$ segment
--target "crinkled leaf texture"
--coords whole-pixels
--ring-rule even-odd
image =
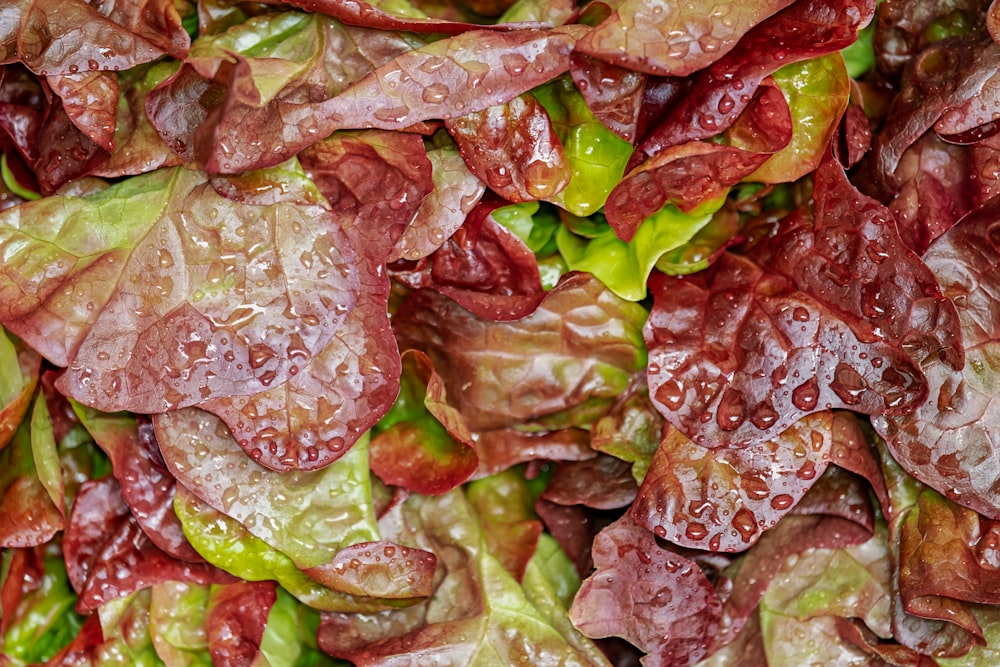
[[[660,75],[685,76],[712,63],[733,48],[748,29],[789,4],[791,0],[776,0],[745,5],[726,5],[710,2],[675,4],[658,1],[625,0],[617,6],[617,10],[581,40],[578,52],[646,73]]]
[[[174,3],[169,0],[119,0],[95,5],[80,0],[52,3],[29,0],[13,0],[5,4],[0,39],[0,65],[20,60],[38,74],[64,74],[100,70],[124,70],[167,54],[181,59],[186,55],[190,39],[182,27],[180,16]]]
[[[721,604],[712,585],[695,563],[658,545],[653,535],[626,516],[601,531],[593,541],[593,555],[596,571],[584,581],[570,611],[570,616],[576,626],[590,637],[621,636],[649,654],[642,661],[646,667],[691,665],[707,655],[708,647],[719,623]]]
[[[746,446],[776,437],[803,416],[836,406],[873,414],[910,409],[927,395],[919,368],[905,353],[883,342],[859,338],[834,311],[799,291],[778,275],[767,274],[749,260],[728,253],[708,270],[680,279],[654,275],[651,285],[655,301],[645,332],[649,353],[648,378],[651,398],[667,419],[700,446]]]
[[[835,412],[825,411],[804,417],[774,439],[740,449],[722,448],[712,451],[695,444],[674,428],[668,426],[662,443],[653,458],[636,502],[630,510],[636,521],[659,536],[682,546],[720,551],[742,551],[754,544],[763,531],[773,526],[792,509],[826,469],[833,447]],[[842,420],[853,421],[845,415]]]
[[[642,307],[616,297],[589,274],[568,274],[544,299],[532,315],[509,322],[495,322],[476,317],[450,299],[425,289],[412,294],[392,320],[402,348],[422,349],[431,358],[455,406],[473,431],[484,431],[511,426],[563,413],[587,416],[597,409],[608,406],[629,384],[633,373],[646,361],[639,330],[647,315]],[[446,329],[439,326],[442,320],[450,323]]]
[[[486,667],[501,664],[541,664],[559,666],[604,666],[608,663],[592,643],[565,620],[565,596],[546,594],[544,588],[568,577],[572,581],[572,569],[565,557],[558,563],[557,576],[546,575],[543,563],[533,560],[526,571],[533,576],[523,589],[490,552],[476,512],[459,489],[437,497],[411,496],[380,519],[380,525],[395,541],[437,553],[439,584],[432,599],[424,604],[375,616],[367,614],[324,614],[318,637],[319,646],[329,654],[346,659],[359,666],[424,663]],[[553,566],[552,544],[544,550],[550,556],[549,567]],[[508,501],[498,494],[495,500]]]
[[[925,254],[924,260],[937,277],[944,295],[950,298],[957,308],[966,350],[966,365],[958,372],[939,360],[930,357],[923,367],[930,389],[927,399],[908,414],[879,417],[872,422],[886,440],[892,454],[909,473],[951,499],[994,519],[1000,518],[1000,496],[995,485],[999,474],[996,457],[1000,442],[1000,376],[998,370],[1000,307],[996,294],[1000,263],[1000,201],[993,201],[965,217],[934,243]]]

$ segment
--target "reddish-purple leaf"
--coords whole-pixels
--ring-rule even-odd
[[[858,523],[829,515],[788,515],[772,529],[764,533],[758,543],[743,556],[741,564],[729,586],[729,593],[723,604],[719,631],[712,643],[713,651],[731,642],[757,610],[757,605],[788,556],[812,548],[838,549],[863,543],[872,537],[872,532]]]
[[[562,505],[539,499],[535,504],[535,511],[544,524],[546,531],[554,537],[561,548],[574,564],[576,571],[581,578],[587,576],[593,571],[593,561],[591,555],[592,542],[600,527],[586,508],[581,505]]]
[[[563,461],[558,463],[551,480],[540,498],[546,501],[562,505],[573,505],[580,504],[594,509],[609,510],[627,507],[636,497],[638,487],[631,473],[631,465],[613,456],[600,454],[584,461]]]
[[[480,201],[486,189],[485,184],[471,172],[457,150],[452,146],[427,150],[427,154],[433,168],[434,189],[422,202],[417,212],[404,231],[386,261],[391,263],[399,260],[416,261],[428,256],[443,245],[464,223],[467,217]]]
[[[763,532],[772,527],[796,505],[828,466],[834,413],[826,411],[804,417],[773,439],[738,449],[720,448],[713,451],[696,444],[672,427],[666,429],[663,441],[655,454],[631,512],[634,519],[658,536],[685,547],[723,551],[743,551],[755,543]]]
[[[81,0],[67,0],[56,3],[42,3],[31,0],[12,0],[4,7],[4,23],[0,37],[0,64],[20,61],[40,75],[71,74],[88,71],[124,70],[168,54],[181,59],[186,55],[190,40],[183,28],[176,4],[170,0],[118,0],[94,5]]]
[[[176,480],[165,468],[148,419],[137,420],[128,415],[116,414],[112,415],[102,414],[83,408],[81,412],[82,421],[96,442],[110,458],[114,475],[119,484],[122,498],[146,535],[156,546],[175,558],[186,561],[199,562],[203,560],[193,548],[184,535],[181,524],[173,510],[173,502]]]
[[[274,4],[288,4],[312,12],[318,12],[332,17],[349,25],[373,28],[385,31],[396,31],[453,35],[468,31],[485,29],[505,31],[528,27],[530,24],[518,24],[500,23],[486,26],[477,24],[431,18],[404,17],[388,13],[369,3],[358,0],[291,0],[287,2],[276,0],[264,0]],[[479,14],[495,16],[500,14],[508,6],[513,4],[513,0],[470,0],[466,4]],[[499,4],[498,11],[485,11]]]
[[[638,136],[638,127],[647,77],[639,72],[607,63],[580,53],[574,53],[571,59],[571,75],[575,85],[585,100],[588,107],[597,119],[606,127],[627,141],[634,142]]]
[[[878,202],[860,194],[848,180],[841,166],[829,156],[813,174],[815,207],[812,222],[802,216],[785,218],[770,247],[771,256],[763,265],[787,277],[801,290],[841,315],[861,339],[883,340],[906,353],[918,364],[938,357],[953,369],[963,365],[962,338],[954,303],[943,296],[934,275],[920,259],[903,245],[888,210]]]
[[[347,26],[319,16],[280,14],[261,17],[207,41],[171,76],[146,95],[145,108],[154,127],[170,148],[186,160],[202,162],[210,172],[237,172],[276,165],[329,135],[337,127],[324,117],[321,104],[373,70],[414,47],[413,40],[399,34]],[[289,33],[277,53],[267,42],[273,31]],[[244,51],[256,51],[261,47],[265,51],[251,56],[239,55]]]
[[[119,91],[117,80],[113,74],[106,72],[84,72],[86,73],[47,76],[47,82],[52,90],[61,100],[66,113],[75,126],[92,141],[106,151],[112,152]]]
[[[594,540],[593,555],[596,572],[583,582],[570,611],[570,617],[580,630],[590,637],[620,636],[648,653],[642,663],[648,667],[691,665],[705,656],[719,623],[721,605],[714,589],[698,566],[683,557],[659,547],[653,535],[626,516],[600,532]]]
[[[445,125],[454,140],[471,171],[494,191],[508,201],[519,202],[550,198],[565,188],[572,175],[572,170],[547,112],[533,95],[525,94],[516,97],[505,103],[445,121]]]
[[[85,483],[73,505],[63,546],[70,580],[79,593],[76,610],[83,612],[94,610],[106,602],[163,581],[186,581],[205,584],[234,582],[234,577],[206,563],[184,563],[174,559],[154,545],[131,516],[120,497],[118,483],[110,477]]]
[[[14,434],[9,444],[0,453],[0,547],[26,548],[44,544],[65,527],[64,508],[56,506],[50,493],[39,477],[33,452],[33,444],[28,422],[24,422]]]
[[[336,591],[352,595],[390,600],[395,599],[412,601],[430,596],[434,588],[434,578],[437,559],[434,554],[424,550],[405,547],[389,541],[361,543],[349,546],[339,551],[331,562],[304,570],[313,579]]]
[[[467,487],[467,498],[479,517],[482,527],[488,552],[498,559],[504,567],[517,581],[522,582],[529,563],[536,551],[543,526],[534,512],[530,489],[520,471],[510,470],[474,482]]]
[[[479,457],[479,468],[475,476],[477,478],[495,474],[522,463],[541,460],[554,461],[580,461],[592,458],[597,454],[590,446],[589,435],[586,430],[578,428],[568,428],[560,430],[543,432],[527,432],[511,429],[488,430],[477,434],[477,453]]]
[[[657,1],[624,0],[617,6],[617,10],[583,38],[577,48],[580,53],[637,71],[660,75],[685,76],[712,63],[727,53],[750,28],[791,3],[791,0],[774,0],[744,5],[718,4],[710,1],[675,4]]]
[[[933,133],[926,133],[904,152],[895,173],[899,186],[898,195],[888,204],[901,238],[908,248],[921,256],[934,240],[952,226],[978,203],[974,194],[975,181],[972,177],[969,148],[945,143]]]
[[[649,358],[648,375],[651,399],[665,417],[698,445],[713,448],[726,445],[745,446],[774,438],[805,415],[834,407],[843,407],[868,414],[905,413],[925,398],[927,389],[919,368],[905,352],[871,336],[863,338],[854,333],[837,312],[823,305],[774,274],[766,274],[749,260],[726,254],[705,272],[680,279],[653,275],[654,307],[645,329]]]
[[[428,495],[444,493],[462,484],[471,477],[478,467],[474,437],[462,417],[448,402],[447,392],[441,379],[424,353],[414,350],[407,350],[402,354],[403,371],[401,379],[401,404],[408,407],[405,413],[371,440],[370,469],[385,483]]]
[[[997,299],[997,277],[1000,273],[1000,203],[995,201],[971,213],[937,240],[925,254],[925,260],[940,282],[942,292],[957,305],[966,351],[966,365],[958,372],[939,360],[930,358],[923,367],[930,387],[928,398],[911,412],[895,416],[880,416],[872,422],[886,440],[892,454],[909,473],[954,501],[994,519],[1000,519],[1000,501],[996,481],[1000,473],[996,457],[1000,440],[1000,402],[996,388],[998,371],[995,352],[1000,333],[1000,303]]]
[[[212,664],[221,667],[240,667],[257,663],[263,656],[260,649],[270,610],[276,599],[276,585],[272,582],[262,581],[258,582],[240,581],[229,585],[213,587],[209,596],[209,607],[205,627]]]
[[[749,31],[734,49],[694,77],[691,89],[644,140],[638,148],[650,157],[667,147],[694,140],[707,139],[730,127],[751,102],[765,78],[786,65],[840,50],[856,40],[858,30],[873,18],[875,3],[871,0],[803,0],[790,6]]]
[[[495,321],[506,321],[520,319],[532,313],[545,296],[535,255],[522,240],[494,220],[490,213],[494,205],[483,204],[471,213],[465,224],[431,255],[413,264],[403,261],[390,266],[392,277],[414,289],[429,288],[449,297],[458,304],[478,317]]]
[[[0,330],[0,370],[6,379],[5,384],[10,393],[0,391],[0,450],[4,449],[11,440],[21,424],[31,404],[38,382],[42,359],[39,354],[19,341],[11,341],[1,327]]]
[[[749,151],[734,147],[694,141],[663,150],[628,174],[609,194],[605,207],[607,218],[618,237],[624,241],[630,241],[643,221],[669,202],[686,212],[725,195],[732,186],[754,171],[770,157],[770,153]],[[785,141],[790,135],[790,123]]]
[[[926,132],[931,130],[947,108],[960,105],[978,92],[1000,67],[1000,45],[972,34],[968,38],[939,41],[922,50],[909,65],[906,80],[907,94],[895,96],[886,121],[874,138],[872,150],[862,162],[862,174],[859,181],[865,184],[866,190],[883,199],[894,197],[899,185],[895,172],[903,153]]]
[[[559,427],[573,425],[574,415],[602,413],[629,384],[633,373],[644,361],[639,327],[647,315],[640,306],[616,297],[597,280],[586,274],[569,274],[550,292],[532,314],[512,322],[495,322],[476,317],[449,298],[424,289],[411,295],[392,319],[401,348],[420,349],[427,353],[443,380],[454,405],[465,418],[471,430],[481,432],[544,419],[560,419]],[[446,329],[439,326],[442,320],[450,323]]]
[[[584,29],[579,25],[547,30],[519,30],[503,33],[472,31],[402,54],[321,106],[321,113],[329,119],[330,127],[380,127],[386,129],[402,129],[421,121],[433,119],[448,119],[504,103],[536,86],[551,80],[569,69],[569,55]]]
[[[302,154],[301,159],[334,209],[333,216],[359,254],[361,289],[358,302],[325,348],[301,366],[287,384],[245,397],[230,397],[207,401],[202,406],[223,418],[239,443],[255,460],[274,469],[318,469],[337,459],[389,409],[398,391],[400,359],[386,313],[389,283],[382,263],[431,186],[428,163],[419,136],[377,132],[337,135]],[[316,264],[323,258],[306,253],[295,261]],[[289,354],[307,361],[296,349]]]

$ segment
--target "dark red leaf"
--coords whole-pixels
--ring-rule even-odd
[[[709,138],[730,127],[751,102],[764,79],[785,65],[816,57],[842,49],[855,41],[859,29],[870,22],[874,14],[875,3],[871,0],[805,0],[793,3],[787,8],[750,30],[730,52],[694,76],[691,89],[643,141],[638,148],[650,157],[667,147],[689,141]]]
[[[104,415],[86,409],[83,414],[84,424],[96,442],[110,458],[114,475],[119,484],[122,498],[149,539],[158,547],[174,558],[194,562],[204,561],[184,536],[181,524],[173,510],[173,503],[176,480],[165,468],[148,419],[143,417],[137,424],[136,419],[125,415]],[[147,446],[142,446],[145,438]]]
[[[576,50],[589,56],[642,72],[659,75],[685,76],[712,63],[727,53],[750,28],[789,4],[792,0],[774,0],[744,5],[720,5],[710,1],[679,4],[666,4],[643,2],[639,0],[626,0],[617,5],[617,10],[582,39]]]
[[[471,171],[501,197],[512,202],[531,201],[550,198],[565,188],[572,175],[572,170],[547,112],[534,96],[524,93],[505,103],[447,120],[445,124]]]
[[[629,464],[612,456],[600,454],[584,461],[563,461],[558,463],[554,475],[542,495],[541,499],[562,505],[574,505],[579,504],[592,508],[606,510],[616,509],[628,506],[635,499],[638,489]]]
[[[992,200],[989,204],[968,215],[936,241],[925,255],[925,260],[940,282],[942,292],[957,305],[966,352],[966,365],[960,372],[931,357],[923,364],[930,390],[927,398],[910,413],[880,416],[872,422],[886,440],[892,454],[909,473],[954,501],[994,519],[1000,519],[1000,494],[995,482],[999,475],[996,453],[998,444],[994,424],[1000,423],[1000,402],[994,389],[998,371],[993,350],[1000,335],[1000,304],[996,297],[1000,263],[1000,201]]]
[[[468,480],[478,468],[475,440],[461,415],[448,403],[447,392],[439,375],[435,372],[429,359],[424,353],[414,350],[406,350],[402,356],[403,370],[401,400],[415,403],[404,417],[376,435],[371,442],[370,468],[385,483],[419,493],[433,495],[447,492]]]
[[[938,357],[953,369],[963,365],[962,339],[957,312],[951,300],[943,296],[934,275],[918,257],[904,247],[888,210],[876,201],[860,194],[848,180],[841,166],[829,156],[813,174],[815,206],[812,223],[802,217],[786,218],[771,244],[771,255],[765,266],[782,274],[803,291],[838,313],[863,340],[883,340],[905,352],[917,363]]]
[[[749,260],[726,254],[705,272],[680,279],[654,275],[650,283],[655,301],[645,332],[649,355],[648,374],[651,398],[666,419],[702,447],[746,446],[774,438],[805,415],[833,407],[843,407],[868,414],[905,413],[925,398],[927,389],[919,368],[905,352],[870,335],[861,338],[843,321],[841,313],[819,303],[775,274],[766,274]]]
[[[303,570],[313,579],[336,591],[352,595],[390,600],[394,599],[411,600],[429,597],[434,589],[434,576],[437,559],[434,554],[423,550],[404,547],[389,541],[357,543],[339,551],[331,562]]]
[[[581,53],[574,53],[571,59],[571,67],[570,72],[575,85],[584,98],[589,109],[602,124],[626,141],[633,142],[637,140],[640,115],[646,86],[647,77],[641,73],[592,58]]]
[[[721,605],[714,589],[697,565],[682,557],[658,546],[653,535],[626,516],[600,532],[594,540],[593,555],[596,572],[583,582],[570,611],[572,622],[586,634],[593,637],[621,636],[649,654],[642,662],[646,666],[690,665],[705,657],[719,623]]]
[[[597,454],[589,445],[589,436],[586,430],[575,428],[569,428],[553,431],[532,433],[510,429],[488,430],[478,434],[477,451],[480,463],[475,477],[488,476],[508,469],[519,464],[537,460],[560,461],[580,461],[592,458]]]
[[[214,587],[210,593],[209,610],[205,625],[209,651],[213,664],[222,667],[241,667],[254,664],[261,658],[260,648],[270,610],[276,599],[276,585],[272,582],[256,582],[240,581],[229,585]]]
[[[522,240],[494,220],[489,213],[496,206],[482,204],[472,212],[464,225],[430,256],[415,263],[399,262],[390,267],[392,277],[414,289],[429,288],[449,297],[458,304],[478,317],[495,321],[517,320],[533,312],[545,296],[535,255]]]
[[[827,411],[805,416],[772,440],[738,449],[722,448],[712,451],[696,444],[672,427],[667,427],[662,443],[654,456],[632,511],[633,518],[660,537],[685,547],[724,551],[742,551],[754,544],[763,532],[772,527],[799,502],[828,466],[834,413]]]

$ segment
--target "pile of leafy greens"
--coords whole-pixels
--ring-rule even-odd
[[[758,0],[754,3],[574,0],[7,0],[0,17],[0,665],[647,665],[996,665],[1000,657],[1000,1],[993,0]]]

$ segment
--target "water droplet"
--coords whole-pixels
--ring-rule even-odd
[[[732,97],[727,94],[723,94],[719,101],[717,106],[719,113],[724,114],[728,114],[735,107],[735,102]]]
[[[655,393],[655,398],[667,408],[676,411],[681,407],[684,397],[684,392],[681,386],[675,379],[672,378],[661,384]]]
[[[779,417],[769,399],[757,405],[750,417],[751,422],[759,429],[766,430],[772,427]]]
[[[720,428],[724,430],[733,430],[742,425],[745,419],[745,410],[743,394],[739,391],[728,387],[721,398],[717,413],[716,420]]]
[[[421,97],[424,102],[430,104],[438,104],[443,102],[448,98],[450,91],[447,85],[443,83],[437,82],[426,86],[423,91]]]
[[[755,516],[751,511],[744,507],[737,511],[732,520],[732,524],[739,534],[744,543],[749,543],[759,530]]]
[[[265,344],[261,343],[259,344],[254,344],[249,347],[249,361],[251,368],[258,369],[276,357],[274,350]]]
[[[792,392],[792,403],[801,410],[808,411],[815,409],[819,396],[819,388],[816,378],[811,378],[797,387]]]
[[[859,404],[864,393],[867,388],[864,378],[852,367],[842,362],[837,365],[834,374],[834,379],[830,386],[836,395],[847,405],[855,405]]]
[[[787,494],[780,494],[773,497],[770,502],[771,507],[776,510],[785,510],[792,506],[794,502],[794,498]]]
[[[803,307],[797,307],[793,309],[792,317],[794,321],[801,322],[805,322],[809,321],[810,317],[809,311]]]
[[[685,531],[685,535],[689,540],[698,541],[703,539],[709,534],[707,529],[703,524],[697,523],[689,523]]]
[[[97,71],[100,67],[100,65],[96,60],[90,59],[87,64],[88,64],[88,68],[92,71]]]
[[[810,460],[805,462],[802,466],[796,473],[797,477],[803,480],[813,480],[817,474],[815,463]]]
[[[757,471],[750,471],[741,475],[740,482],[740,486],[747,497],[753,500],[762,500],[770,495],[771,490],[764,473]]]

